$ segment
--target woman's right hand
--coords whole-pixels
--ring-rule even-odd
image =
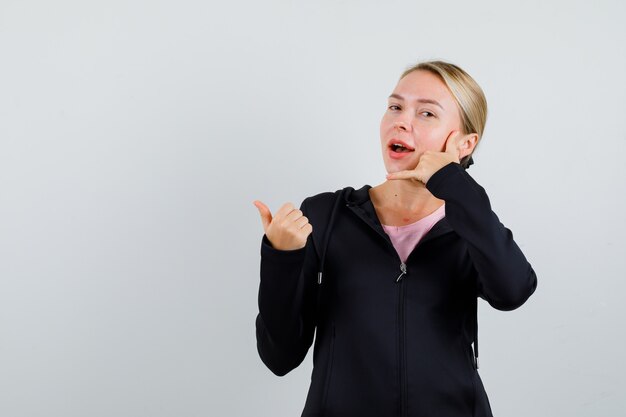
[[[308,222],[308,218],[303,215],[302,211],[296,208],[290,203],[284,203],[273,217],[267,205],[256,199],[253,203],[259,211],[266,236],[274,248],[280,250],[295,250],[305,247],[308,236],[313,230],[312,225]]]

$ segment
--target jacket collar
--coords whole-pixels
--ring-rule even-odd
[[[352,210],[357,215],[391,244],[391,240],[383,228],[377,215],[369,194],[370,185],[366,184],[356,191],[353,187],[346,187],[343,192],[344,204]],[[453,230],[446,217],[441,218],[420,241],[420,243],[427,241],[453,231]]]
[[[356,190],[352,187],[346,187],[337,191],[338,195],[334,202],[327,228],[323,238],[323,243],[321,249],[317,283],[321,284],[325,265],[326,251],[333,229],[333,225],[340,205],[345,205],[351,211],[379,234],[388,243],[388,247],[393,253],[397,255],[397,253],[390,238],[384,230],[379,220],[369,194],[369,190],[371,186],[366,184],[361,188]],[[422,239],[418,242],[418,246],[430,240],[442,235],[453,231],[445,216],[436,223]]]

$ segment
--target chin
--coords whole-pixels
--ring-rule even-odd
[[[392,160],[386,161],[385,166],[388,173],[396,172],[415,169],[416,165],[417,167],[418,160],[406,159],[402,160]]]

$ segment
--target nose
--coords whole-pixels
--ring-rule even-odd
[[[394,122],[394,129],[397,130],[406,131],[410,131],[412,126],[411,127],[411,122],[409,112],[403,111],[401,112],[396,114],[395,117],[396,115]]]
[[[394,128],[399,130],[408,131],[410,128],[410,123],[406,122],[403,118],[399,117],[394,123]]]

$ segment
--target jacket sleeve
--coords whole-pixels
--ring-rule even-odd
[[[445,216],[452,227],[459,236],[466,241],[470,257],[478,274],[478,295],[498,310],[513,310],[522,305],[535,291],[537,284],[536,274],[513,238],[512,232],[501,223],[492,209],[486,192],[466,171],[459,163],[450,163],[434,173],[426,184],[427,189],[436,197],[445,200]]]
[[[317,256],[313,242],[313,232],[308,237],[305,247],[294,250],[280,250],[273,248],[266,235],[262,237],[261,250],[260,281],[258,299],[259,312],[256,319],[256,329],[257,349],[264,364],[276,375],[283,376],[299,365],[304,359],[312,343],[315,329],[315,310],[317,299],[317,284],[316,280]],[[300,209],[308,218],[305,198]]]

